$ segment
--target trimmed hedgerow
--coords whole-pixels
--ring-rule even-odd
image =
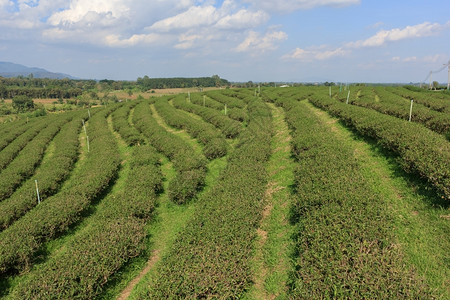
[[[219,298],[228,299],[241,297],[252,284],[252,277],[250,264],[256,233],[262,214],[263,205],[262,201],[268,178],[265,165],[271,153],[271,143],[272,125],[270,111],[262,101],[254,100],[248,107],[250,120],[247,128],[242,131],[235,151],[230,155],[227,166],[213,188],[199,199],[200,204],[193,218],[179,235],[169,253],[162,260],[154,282],[150,282],[150,289],[138,297],[142,299],[150,299]]]
[[[114,130],[117,131],[129,146],[143,144],[144,140],[141,134],[135,127],[131,126],[128,120],[131,109],[135,107],[138,103],[136,100],[131,102],[127,103],[112,113],[112,122]]]
[[[232,96],[226,95],[220,90],[213,90],[215,91],[210,91],[206,93],[207,96],[214,100],[223,104],[223,105],[227,104],[227,108],[241,108],[241,109],[245,107],[246,103],[242,101],[242,100]]]
[[[128,260],[141,254],[145,247],[146,232],[144,226],[154,210],[158,193],[162,190],[162,176],[159,163],[159,157],[151,146],[136,146],[133,150],[132,158],[130,163],[131,169],[123,192],[116,195],[112,195],[103,200],[105,204],[102,210],[98,210],[96,215],[86,229],[77,234],[73,238],[62,250],[36,269],[12,291],[11,296],[17,299],[40,299],[47,298],[70,299],[91,299],[101,293],[103,287],[114,273],[120,269]]]
[[[180,97],[176,97],[172,102],[175,107],[198,115],[202,117],[206,121],[212,124],[216,127],[220,129],[224,135],[228,138],[235,138],[240,132],[242,128],[242,124],[235,120],[230,119],[222,113],[214,109],[193,104],[186,101]]]
[[[193,148],[181,138],[171,133],[167,132],[164,128],[160,126],[152,116],[152,112],[148,102],[143,102],[134,109],[133,121],[135,125],[143,134],[148,140],[150,144],[172,161],[177,174],[174,180],[169,183],[168,192],[169,198],[176,203],[180,204],[185,203],[194,197],[201,188],[203,187],[206,173],[206,163],[207,161],[203,155],[195,155]]]
[[[66,231],[69,227],[83,218],[83,214],[90,206],[92,202],[106,189],[117,174],[120,163],[120,159],[116,142],[108,127],[106,117],[118,106],[111,106],[95,114],[89,121],[90,123],[89,129],[90,149],[77,177],[71,178],[71,182],[64,190],[42,202],[5,230],[0,233],[0,273],[4,273],[9,270],[14,269],[21,271],[29,268],[33,263],[35,254],[45,242]]]
[[[56,193],[64,181],[69,175],[78,157],[78,152],[79,142],[78,137],[81,126],[81,115],[88,117],[84,112],[75,114],[74,119],[62,127],[60,131],[53,140],[55,150],[52,154],[51,159],[41,164],[38,174],[37,172],[9,197],[0,203],[0,230],[3,230],[11,225],[12,223],[38,204],[35,189],[35,179],[38,179],[40,197],[42,201]]]
[[[48,125],[56,118],[52,118],[44,118],[27,126],[21,127],[16,134],[21,132],[21,134],[11,136],[7,139],[11,139],[9,143],[5,147],[1,149],[0,156],[0,173],[9,165],[26,145],[31,141]],[[21,130],[26,129],[23,131]]]
[[[206,158],[213,159],[224,156],[227,154],[228,145],[223,135],[212,125],[199,120],[197,120],[176,109],[170,105],[167,99],[162,98],[155,102],[155,107],[158,112],[158,114],[162,116],[166,123],[173,127],[180,129],[184,129],[201,143],[204,145],[203,152]],[[185,98],[182,94],[181,97]]]
[[[32,175],[44,156],[45,150],[50,142],[59,131],[61,127],[72,119],[74,115],[72,114],[62,114],[50,119],[48,123],[44,123],[44,126],[36,126],[38,132],[32,140],[28,140],[26,144],[16,157],[14,159],[0,174],[0,200],[3,200],[12,195],[17,188],[27,179]],[[5,148],[1,153],[6,150]]]
[[[444,137],[418,124],[380,113],[376,111],[352,105],[347,105],[324,96],[320,95],[315,95],[309,99],[313,104],[326,110],[338,117],[361,134],[376,139],[383,147],[388,149],[399,155],[399,161],[404,170],[409,173],[415,173],[424,178],[440,192],[444,198],[450,200],[450,144]]]
[[[296,250],[294,268],[290,276],[290,298],[297,299],[349,298],[364,299],[394,299],[405,298],[410,299],[430,297],[429,290],[413,271],[405,265],[401,251],[393,234],[393,221],[382,195],[372,190],[362,172],[354,155],[354,149],[337,140],[334,134],[305,106],[294,99],[285,98],[277,100],[277,104],[283,106],[286,111],[286,120],[292,132],[293,153],[297,162],[294,175],[295,196],[292,207],[292,221],[297,225]]]
[[[410,99],[406,99],[400,96],[387,91],[384,87],[377,87],[373,88],[365,88],[361,90],[361,96],[356,98],[352,97],[351,104],[375,110],[379,112],[400,118],[404,120],[408,120],[410,111]],[[435,111],[421,104],[416,102],[413,106],[411,121],[419,123],[431,130],[444,135],[450,138],[450,114],[442,112]],[[346,101],[346,95],[341,94],[340,100],[344,102]],[[375,96],[379,96],[376,100]]]

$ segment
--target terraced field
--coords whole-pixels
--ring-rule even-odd
[[[347,93],[333,91],[331,98],[326,87],[297,87],[293,88],[263,88],[259,95],[248,89],[221,90],[166,96],[115,104],[87,111],[78,111],[0,125],[0,298],[8,299],[286,299],[357,298],[382,299],[450,299],[450,187],[449,96],[414,92],[401,88],[382,88],[358,87],[346,104]],[[410,95],[418,98],[412,122],[408,122]]]

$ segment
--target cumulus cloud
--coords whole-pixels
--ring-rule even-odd
[[[274,0],[243,0],[247,3],[250,3],[254,6],[270,12],[276,11],[281,12],[290,12],[298,10],[302,10],[311,9],[315,7],[326,6],[342,7],[352,5],[359,4],[361,0],[286,0],[282,1]]]
[[[396,28],[389,30],[382,30],[367,39],[348,43],[346,46],[350,48],[354,48],[373,47],[381,46],[389,42],[402,40],[404,39],[417,38],[429,36],[433,35],[441,31],[445,28],[450,26],[450,21],[443,25],[438,23],[434,23],[424,22],[426,23],[419,24],[412,26],[407,26],[404,28]]]
[[[186,11],[174,16],[158,21],[147,29],[163,32],[167,32],[179,30],[185,30],[195,28],[211,26],[220,29],[245,29],[257,26],[265,22],[269,19],[269,15],[261,10],[257,11],[250,11],[246,9],[241,9],[234,13],[230,8],[230,1],[226,1],[219,9],[211,5],[203,6],[192,6]]]
[[[360,40],[353,42],[349,42],[340,47],[333,49],[323,50],[321,46],[319,49],[306,49],[298,48],[282,57],[284,59],[290,59],[307,61],[316,60],[323,60],[338,56],[343,56],[350,53],[356,49],[372,47],[379,47],[391,42],[399,41],[405,39],[420,38],[435,35],[447,28],[450,28],[450,21],[444,24],[426,22],[421,24],[411,26],[407,26],[404,28],[396,28],[389,30],[381,30],[374,35],[364,40]],[[416,56],[402,59],[396,55],[392,60],[393,61],[413,62],[417,60]]]
[[[55,13],[48,19],[48,23],[54,26],[60,25],[73,24],[81,21],[87,18],[91,18],[93,22],[98,22],[101,18],[106,16],[110,19],[119,19],[128,13],[129,9],[125,1],[121,0],[76,0],[71,2],[69,8]]]
[[[167,32],[172,30],[185,29],[189,29],[194,27],[205,26],[209,26],[213,24],[219,20],[220,14],[214,6],[193,6],[186,11],[175,16],[164,19],[157,22],[148,28],[152,30]]]
[[[250,31],[246,39],[242,43],[237,46],[235,50],[238,52],[264,52],[269,50],[273,50],[277,48],[276,42],[286,40],[288,36],[285,32],[281,31],[274,31],[268,32],[262,36],[258,33],[254,31]]]
[[[283,56],[283,59],[288,60],[290,59],[306,61],[319,60],[326,60],[334,57],[343,56],[350,52],[346,49],[340,48],[330,50],[312,49],[308,50],[299,48],[297,48],[289,54]]]

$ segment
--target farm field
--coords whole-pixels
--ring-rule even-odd
[[[129,97],[129,101],[23,120],[14,120],[0,125],[0,299],[321,299],[325,298],[412,299],[450,299],[450,94],[413,91],[403,87],[375,87],[351,86],[350,90],[320,86],[282,88],[240,89],[178,90]],[[410,120],[411,98],[414,102]]]

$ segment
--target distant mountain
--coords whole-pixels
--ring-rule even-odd
[[[23,65],[7,62],[0,62],[0,77],[16,77],[21,76],[28,77],[31,73],[34,78],[41,78],[60,79],[67,78],[72,79],[76,79],[69,75],[61,73],[54,73],[41,68],[29,67]]]

